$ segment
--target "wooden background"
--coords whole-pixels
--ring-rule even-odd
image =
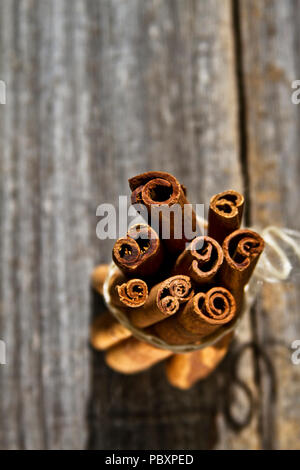
[[[69,448],[113,449],[300,448],[300,367],[291,364],[291,341],[300,339],[299,282],[265,286],[261,297],[240,329],[229,356],[215,374],[186,393],[168,386],[162,364],[138,376],[126,377],[106,369],[101,354],[93,353],[88,346],[88,333],[91,316],[101,308],[101,302],[90,292],[89,275],[95,263],[107,261],[112,243],[96,239],[96,207],[103,202],[117,203],[118,194],[129,194],[127,177],[152,168],[173,172],[188,188],[191,202],[208,202],[211,195],[229,187],[243,191],[247,199],[247,224],[262,227],[272,223],[299,229],[300,165],[300,108],[291,103],[291,81],[300,78],[300,0],[0,0],[0,77],[7,85],[7,105],[0,105],[1,236],[0,255],[1,285],[0,336],[7,344],[7,364],[0,367],[0,447],[4,449]]]

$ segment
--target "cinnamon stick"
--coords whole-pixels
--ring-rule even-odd
[[[152,327],[151,332],[171,345],[194,343],[217,330],[222,326],[230,322],[234,317],[236,313],[236,304],[233,295],[226,289],[222,287],[213,287],[207,292],[199,292],[184,306],[183,310],[179,311],[176,317],[171,318]]]
[[[130,338],[118,344],[108,350],[105,356],[105,360],[108,366],[117,371],[124,374],[133,374],[147,369],[156,363],[172,355],[172,351],[157,348],[147,343],[139,341],[135,338]]]
[[[185,247],[186,243],[197,235],[193,235],[190,239],[185,235],[185,227],[189,227],[195,231],[198,230],[198,236],[201,232],[196,219],[196,215],[191,206],[187,206],[189,203],[186,197],[185,189],[174,176],[165,172],[151,171],[135,176],[129,180],[129,186],[132,191],[131,200],[132,204],[144,204],[148,211],[148,213],[151,217],[151,209],[155,205],[157,210],[160,209],[158,220],[159,226],[157,229],[159,236],[164,239],[164,244],[171,253],[180,253]],[[163,225],[170,228],[169,238],[164,237],[162,229]],[[170,212],[164,211],[167,207],[170,209],[174,208],[174,213],[170,216]],[[150,222],[153,226],[153,221],[150,216]],[[175,212],[175,205],[179,210]],[[178,238],[178,230],[180,231]]]
[[[176,354],[169,358],[166,364],[166,375],[171,385],[184,390],[191,388],[197,381],[207,378],[216,368],[225,356],[228,350],[233,334],[234,333],[229,333],[214,345],[190,353],[180,354]]]
[[[109,271],[109,265],[107,264],[102,264],[94,268],[91,277],[91,283],[93,288],[101,295],[103,295],[103,287],[104,283]]]
[[[223,252],[221,247],[217,241],[207,236],[201,236],[194,239],[186,249],[181,253],[176,262],[174,268],[174,273],[188,274],[197,284],[209,283],[215,276],[223,262]]]
[[[154,286],[150,291],[150,293],[143,307],[126,309],[126,314],[133,326],[140,328],[145,328],[169,317],[177,312],[181,304],[188,301],[192,297],[193,293],[189,276],[182,276],[178,275],[170,278]],[[131,336],[131,332],[109,314],[99,316],[92,328],[93,344],[98,349],[104,350],[116,344],[122,340]]]
[[[160,240],[156,232],[147,224],[138,224],[130,227],[126,237],[117,240],[113,248],[113,259],[115,263],[121,270],[125,274],[129,276],[148,277],[156,273],[159,269],[163,260],[163,252]]]
[[[127,308],[134,309],[144,305],[148,297],[148,288],[146,282],[140,279],[127,279],[116,266],[108,282],[108,291],[112,305],[122,309]],[[131,336],[131,332],[114,318],[108,311],[96,317],[91,326],[90,339],[92,345],[95,349],[104,350],[116,343]],[[103,283],[109,271],[108,266],[101,265],[94,269],[92,275],[92,285],[103,295]]]
[[[208,218],[208,235],[217,240],[221,244],[228,235],[240,227],[243,213],[244,201],[244,197],[236,191],[232,190],[228,190],[215,195],[211,198],[210,202]]]
[[[100,350],[104,350],[121,341],[131,336],[131,331],[124,326],[115,319],[110,312],[107,311],[97,316],[94,320],[91,326],[90,336],[90,340],[91,344],[95,349]]]
[[[108,289],[111,299],[112,304],[121,307],[127,307],[134,308],[141,307],[146,301],[148,297],[148,288],[146,282],[141,279],[132,279],[128,280],[120,270],[116,268],[109,280]],[[91,277],[91,283],[93,288],[103,296],[103,286],[109,271],[109,265],[103,264],[94,268]]]
[[[236,311],[235,302],[233,297],[230,292],[223,288],[213,288],[205,294],[200,293],[191,298],[182,311],[176,315],[177,318],[173,317],[158,323],[146,330],[149,333],[157,336],[164,340],[169,344],[183,344],[190,342],[195,342],[233,319]],[[130,338],[106,351],[106,361],[109,366],[122,373],[131,374],[144,370],[171,355],[172,352],[161,349],[140,341],[134,338]]]
[[[189,277],[184,275],[177,275],[169,278],[153,287],[148,298],[143,307],[133,311],[127,310],[127,314],[132,324],[137,327],[144,328],[166,319],[177,312],[182,304],[187,302],[194,294]]]
[[[141,279],[132,279],[128,280],[118,268],[116,267],[109,280],[108,286],[108,290],[112,304],[118,307],[123,307],[136,308],[140,307],[144,305],[148,297],[148,287],[145,281]]]
[[[248,282],[251,276],[261,254],[264,248],[264,241],[260,235],[253,231],[248,229],[240,229],[232,233],[224,240],[223,245],[224,261],[221,269],[219,275],[221,283],[231,291],[235,298],[240,308],[242,301],[244,287]]]

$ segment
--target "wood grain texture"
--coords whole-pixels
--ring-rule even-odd
[[[300,118],[299,107],[291,102],[292,82],[300,76],[299,48],[300,40],[300,1],[285,1],[240,1],[240,15],[242,35],[243,71],[245,94],[245,110],[247,142],[247,156],[252,223],[263,227],[273,224],[300,230],[299,214],[300,174],[299,148],[300,140],[299,130]],[[259,413],[258,432],[261,438],[261,445],[265,448],[299,448],[300,437],[299,400],[300,368],[291,362],[291,343],[300,337],[299,302],[299,277],[295,276],[288,283],[279,285],[265,285],[262,297],[253,313],[252,320],[254,339],[262,350],[270,356],[276,378],[267,370],[259,356],[256,361],[256,372],[259,389],[258,399]],[[272,383],[276,379],[276,390],[272,390]]]
[[[107,102],[107,117],[111,123],[115,168],[113,176],[118,186],[112,201],[121,190],[128,194],[127,178],[143,169],[163,169],[175,174],[188,186],[190,201],[206,201],[215,192],[230,186],[240,189],[242,185],[239,159],[237,127],[237,98],[236,94],[233,39],[230,2],[222,2],[222,7],[216,2],[184,2],[180,1],[126,2],[101,2],[93,6],[89,3],[88,14],[94,26],[90,44],[95,51],[103,51],[92,63],[99,72],[100,90],[104,89]],[[207,383],[184,394],[170,387],[166,382],[163,364],[136,377],[123,377],[104,369],[102,355],[94,353],[94,361],[90,413],[91,432],[89,448],[209,448],[218,441],[218,415],[220,404],[211,392],[219,387],[218,378],[213,376]],[[109,384],[109,389],[104,392],[105,384]]]
[[[1,335],[7,344],[7,365],[1,368],[1,448],[71,448],[84,446],[86,439],[85,416],[89,382],[89,367],[87,341],[89,318],[89,285],[88,278],[94,257],[93,247],[90,243],[92,227],[90,181],[90,157],[86,150],[86,129],[88,117],[85,113],[85,84],[80,69],[80,62],[85,61],[82,46],[77,49],[73,45],[81,41],[79,24],[76,29],[71,15],[73,8],[63,2],[2,1],[1,6],[1,23],[2,44],[1,69],[8,88],[7,104],[1,115],[1,144],[3,151],[1,161],[1,184],[3,195],[1,202],[3,236],[1,240]],[[81,21],[81,13],[77,10],[77,22]]]
[[[151,169],[161,169],[175,174],[189,188],[189,199],[193,202],[207,202],[213,194],[228,188],[247,190],[251,199],[251,221],[263,226],[275,219],[296,228],[299,184],[298,135],[298,109],[288,101],[289,80],[298,78],[296,2],[262,2],[262,7],[247,1],[237,10],[229,0],[60,0],[0,0],[0,78],[7,83],[7,105],[0,105],[0,198],[1,232],[0,256],[1,282],[0,338],[7,344],[7,365],[0,367],[0,448],[90,449],[163,449],[254,448],[267,446],[296,447],[299,436],[299,417],[294,409],[297,403],[297,386],[292,381],[298,373],[285,356],[276,357],[273,363],[283,385],[290,395],[284,396],[282,387],[276,406],[267,402],[270,379],[259,360],[248,351],[241,364],[245,383],[257,398],[260,392],[259,412],[248,426],[237,431],[224,412],[231,368],[240,344],[254,340],[262,347],[266,338],[274,340],[280,331],[287,346],[299,330],[297,311],[297,291],[289,287],[290,295],[276,288],[276,304],[266,293],[260,306],[251,318],[246,318],[238,332],[237,345],[216,373],[187,392],[175,390],[166,381],[163,364],[137,376],[127,377],[112,372],[105,366],[102,354],[90,351],[88,340],[90,319],[102,309],[101,300],[90,291],[89,276],[94,264],[110,260],[111,240],[99,241],[96,236],[96,207],[103,202],[117,203],[118,195],[129,194],[127,179],[134,174]],[[247,402],[242,391],[230,397],[230,404],[238,416],[245,414]],[[270,437],[267,424],[275,420],[279,432]],[[283,79],[279,67],[288,75]],[[280,184],[276,177],[283,174]]]

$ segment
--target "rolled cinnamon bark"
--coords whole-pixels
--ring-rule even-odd
[[[109,265],[107,264],[102,264],[94,268],[94,269],[91,276],[91,283],[93,288],[101,295],[103,295],[103,287],[104,283],[109,271]]]
[[[107,311],[97,316],[93,322],[91,327],[90,336],[90,342],[93,347],[98,350],[104,350],[121,341],[131,336],[131,331],[121,324],[113,317],[111,313]]]
[[[132,279],[128,280],[116,266],[108,282],[108,291],[110,298],[111,304],[122,309],[127,308],[134,309],[143,306],[148,298],[148,288],[146,282],[140,279]],[[131,336],[131,332],[114,318],[108,311],[96,317],[91,326],[90,341],[92,345],[95,349],[103,350],[120,341]],[[102,265],[94,269],[92,276],[92,285],[103,295],[103,279],[107,277],[109,269]]]
[[[157,348],[147,343],[139,341],[135,338],[130,338],[118,344],[108,350],[105,356],[105,360],[108,366],[117,371],[124,374],[133,374],[147,369],[156,363],[172,355],[172,351]]]
[[[111,303],[115,306],[119,307],[123,307],[136,308],[143,306],[148,298],[148,287],[145,281],[141,279],[132,279],[128,280],[118,268],[115,269],[110,277],[108,284],[108,291],[110,298]]]
[[[127,310],[127,314],[132,324],[137,327],[144,328],[166,319],[177,312],[182,304],[190,300],[194,294],[189,277],[184,275],[177,275],[169,278],[155,286],[151,289],[149,297],[143,307],[133,311]]]
[[[232,320],[236,311],[234,298],[225,288],[213,288],[205,294],[200,293],[191,298],[183,310],[176,315],[177,318],[172,317],[153,326],[148,328],[147,332],[156,335],[170,344],[182,344],[194,342]],[[172,352],[157,348],[134,338],[130,338],[106,351],[106,363],[115,370],[125,374],[132,374],[144,370],[171,355]]]
[[[163,260],[163,252],[160,240],[156,232],[147,224],[138,224],[130,227],[126,237],[117,240],[113,248],[113,259],[116,265],[120,268],[122,272],[128,276],[149,277],[156,273],[159,269]]]
[[[132,279],[128,280],[120,270],[116,268],[109,281],[108,289],[111,299],[112,304],[121,307],[129,307],[134,308],[141,307],[146,301],[148,297],[148,288],[146,282],[140,279]],[[103,296],[103,286],[109,271],[109,265],[104,264],[96,267],[92,272],[91,279],[92,287]]]
[[[191,388],[197,381],[207,378],[216,368],[225,356],[227,352],[234,333],[230,333],[225,336],[216,344],[190,353],[180,354],[176,354],[169,358],[166,364],[166,375],[171,385],[184,390]]]
[[[237,230],[229,235],[223,242],[224,261],[219,273],[220,282],[231,291],[234,296],[239,307],[240,308],[242,301],[244,287],[248,282],[251,276],[261,254],[264,248],[264,241],[260,235],[251,230],[245,229],[241,230]]]
[[[151,332],[169,344],[173,345],[180,344],[187,344],[196,342],[202,338],[212,333],[224,325],[229,323],[234,317],[236,313],[236,304],[233,295],[226,289],[222,287],[213,287],[207,293],[200,292],[194,296],[176,316],[151,327]]]
[[[244,197],[239,193],[233,190],[229,190],[216,194],[211,198],[210,202],[208,218],[208,235],[218,241],[221,245],[226,237],[232,232],[239,228],[241,224],[244,204]]]
[[[202,236],[194,239],[186,249],[181,253],[176,262],[173,271],[175,275],[179,273],[188,275],[198,284],[202,284],[210,282],[215,276],[223,262],[223,252],[221,247],[217,241],[207,236]]]
[[[133,326],[140,328],[145,328],[169,317],[177,312],[181,304],[188,301],[193,295],[190,279],[188,276],[182,276],[178,275],[170,278],[158,284],[151,289],[148,297],[142,308],[136,308],[126,309],[126,314]],[[123,326],[114,318],[109,314],[99,316],[92,330],[93,345],[98,349],[104,350],[123,340],[131,336],[131,332]]]
[[[139,279],[133,279],[116,286],[118,296],[112,301],[116,305],[125,306],[133,308],[137,308],[141,306],[146,302],[148,295],[148,289],[147,285],[143,280]]]
[[[170,253],[178,253],[184,250],[186,243],[190,241],[197,235],[201,234],[200,227],[197,222],[196,215],[188,201],[185,194],[185,188],[181,186],[177,179],[168,173],[151,171],[141,174],[129,179],[129,184],[132,191],[131,200],[132,204],[144,204],[148,210],[148,214],[153,216],[152,208],[155,206],[156,215],[159,215],[158,219],[159,227],[156,227],[160,238],[164,238],[164,243]],[[189,238],[185,232],[186,227],[198,232]],[[166,238],[164,231],[166,228],[170,230],[169,238]],[[153,227],[153,217],[150,217],[150,222]],[[173,208],[173,214],[170,214]]]

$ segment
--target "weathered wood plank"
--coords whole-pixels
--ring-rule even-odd
[[[272,224],[296,229],[300,229],[299,210],[300,182],[299,151],[299,126],[300,118],[299,107],[291,103],[291,83],[300,76],[299,50],[300,38],[299,26],[300,16],[300,1],[285,1],[268,0],[264,1],[240,1],[240,9],[246,113],[247,155],[251,201],[251,222],[262,227]],[[261,446],[268,448],[299,448],[300,436],[299,401],[300,367],[291,363],[291,342],[300,338],[300,322],[298,313],[299,297],[299,279],[284,285],[265,285],[262,299],[253,315],[253,330],[256,341],[270,356],[277,374],[277,400],[272,400],[270,393],[270,377],[258,359],[258,371],[260,419],[258,431],[261,436]]]
[[[1,173],[3,197],[1,203],[3,234],[1,248],[1,296],[2,300],[1,319],[1,335],[7,344],[7,365],[1,368],[1,448],[83,448],[86,440],[85,418],[89,381],[89,369],[87,341],[89,318],[89,294],[88,277],[94,256],[90,242],[92,226],[89,222],[91,210],[89,155],[84,147],[87,123],[85,81],[79,65],[85,58],[81,24],[84,20],[84,1],[76,4],[77,25],[73,24],[71,14],[75,5],[68,2],[13,2],[1,1],[1,31],[3,42],[1,74],[7,83],[7,103],[1,115],[1,145],[3,152]],[[72,112],[77,105],[77,113]]]

